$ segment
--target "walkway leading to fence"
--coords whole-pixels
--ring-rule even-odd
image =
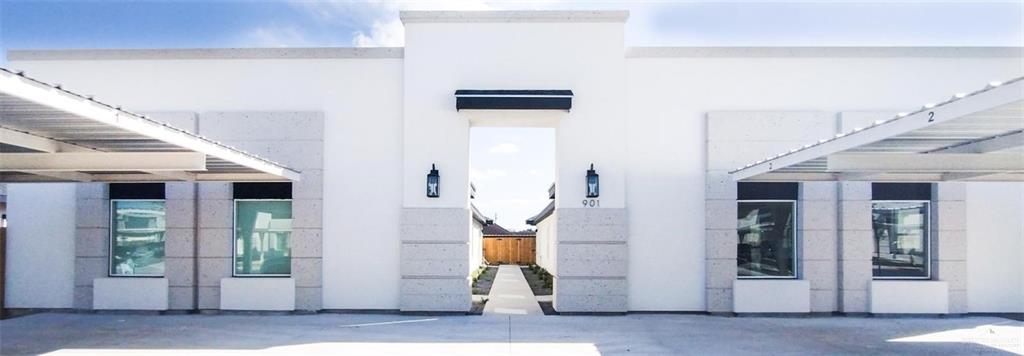
[[[485,315],[544,315],[540,307],[519,266],[515,265],[500,265],[486,303],[483,313]]]

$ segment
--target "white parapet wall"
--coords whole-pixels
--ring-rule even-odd
[[[136,278],[121,277],[117,278],[97,278],[93,280],[93,310],[141,310],[160,311],[167,310],[169,306],[169,286],[167,278]]]
[[[748,280],[735,280],[733,284],[733,311],[737,313],[810,313],[810,283],[806,280]]]
[[[220,309],[225,310],[270,311],[295,311],[295,280],[291,278],[250,278],[245,278],[222,278],[220,285]]]
[[[883,281],[875,280],[870,283],[870,312],[874,314],[949,314],[949,287],[946,281],[908,281],[904,280]]]

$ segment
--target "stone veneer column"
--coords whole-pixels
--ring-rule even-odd
[[[705,286],[707,311],[713,313],[731,313],[733,309],[733,284],[737,274],[737,246],[738,242],[737,227],[737,184],[726,171],[718,170],[709,170],[706,175],[705,204],[705,271],[706,275]]]
[[[871,261],[873,250],[873,238],[871,214],[871,182],[861,182],[849,181],[839,183],[839,294],[839,311],[846,313],[867,313],[869,309],[869,302],[870,284],[872,280]]]
[[[628,307],[628,289],[627,278],[628,256],[628,220],[625,208],[559,208],[556,215],[557,237],[553,306],[556,311],[563,313],[577,313],[606,312],[617,313],[626,312]]]
[[[403,208],[401,216],[401,263],[400,310],[405,311],[450,312],[468,312],[472,305],[469,275],[469,247],[470,229],[472,216],[469,209],[459,208]]]
[[[93,306],[93,279],[106,277],[108,273],[109,235],[110,222],[109,213],[110,209],[108,187],[107,183],[81,183],[76,185],[76,221],[74,295],[73,308],[78,309],[86,309],[91,310]]]
[[[232,257],[233,235],[232,230],[233,216],[233,196],[231,183],[223,182],[202,182],[197,185],[199,190],[198,219],[198,233],[199,253],[198,260],[199,272],[198,276],[199,310],[214,310],[220,308],[220,279],[230,277],[232,272]]]
[[[835,182],[801,182],[798,207],[799,226],[797,236],[800,252],[800,260],[799,269],[803,279],[809,280],[810,288],[810,312],[836,312],[838,303],[837,228],[837,190]]]
[[[949,313],[954,314],[967,313],[967,272],[966,263],[967,247],[966,224],[966,184],[950,182],[933,184],[930,220],[930,240],[932,279],[947,282],[949,290]]]
[[[168,280],[169,292],[168,301],[170,310],[189,310],[194,308],[194,291],[195,286],[194,275],[195,212],[195,190],[196,184],[191,182],[168,182],[165,186],[165,221],[166,225],[165,240],[165,275]]]

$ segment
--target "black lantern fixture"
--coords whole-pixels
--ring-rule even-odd
[[[427,176],[426,190],[426,194],[428,198],[437,198],[440,196],[439,191],[439,172],[434,164],[432,164],[432,168]]]
[[[599,197],[599,176],[594,169],[593,163],[591,163],[590,168],[587,172],[586,179],[587,192],[586,197],[589,198],[595,198]]]

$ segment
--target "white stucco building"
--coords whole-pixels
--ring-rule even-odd
[[[822,180],[772,178],[782,185],[746,185],[730,172],[758,160],[947,98],[957,92],[974,92],[992,81],[1024,77],[1024,48],[925,48],[627,47],[622,38],[627,12],[402,12],[406,42],[403,48],[166,49],[115,50],[16,50],[8,53],[9,66],[43,81],[145,114],[151,118],[274,160],[302,174],[283,195],[229,182],[169,181],[153,201],[164,201],[162,272],[144,279],[121,276],[111,236],[120,228],[111,202],[131,187],[102,183],[24,183],[6,179],[8,223],[6,308],[208,310],[351,310],[468,311],[470,304],[469,272],[477,267],[474,215],[469,203],[469,136],[471,127],[550,127],[556,130],[556,187],[553,211],[538,222],[538,261],[555,276],[554,308],[563,313],[650,311],[734,313],[1024,313],[1024,185],[1016,174],[989,183],[979,176],[907,179],[919,185],[895,186],[861,174]],[[290,202],[286,214],[264,204],[252,218],[260,242],[237,242],[246,200]],[[585,177],[592,163],[600,178],[600,195],[589,198]],[[439,171],[439,197],[428,197],[425,187],[432,165]],[[132,266],[150,255],[133,255]],[[1024,120],[1020,109],[1008,119]],[[289,243],[272,243],[283,233]]]

